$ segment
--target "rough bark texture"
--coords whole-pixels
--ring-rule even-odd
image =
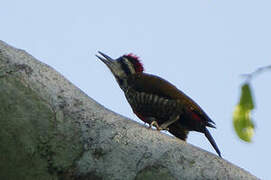
[[[148,129],[133,121],[114,113],[100,105],[77,88],[52,68],[40,62],[23,50],[15,49],[0,40],[0,179],[36,179],[81,179],[125,179],[129,180],[136,179],[163,179],[167,180],[180,179],[258,179],[240,168],[212,154],[170,136]]]

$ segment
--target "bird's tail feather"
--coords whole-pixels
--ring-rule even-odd
[[[216,145],[215,141],[211,135],[208,129],[206,127],[204,133],[206,137],[213,147],[219,156],[221,157],[221,154],[219,149],[218,148],[217,143]]]

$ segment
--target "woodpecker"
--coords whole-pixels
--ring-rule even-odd
[[[191,131],[196,131],[204,134],[220,157],[221,157],[220,151],[209,131],[207,127],[215,128],[215,124],[202,109],[199,105],[169,82],[157,76],[145,73],[143,65],[137,56],[132,54],[123,55],[115,60],[98,50],[99,55],[95,55],[99,59],[109,68],[123,92],[133,111],[142,121],[149,124],[149,127],[154,126],[159,130],[168,130],[172,135],[185,141],[190,130]]]

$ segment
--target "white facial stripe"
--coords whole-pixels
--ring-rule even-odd
[[[124,61],[125,63],[128,67],[132,75],[133,74],[135,73],[135,69],[134,69],[133,65],[128,59],[124,58]]]
[[[112,68],[112,73],[117,76],[120,77],[126,76],[124,75],[126,74],[122,71],[120,71],[121,67],[119,63],[117,63],[113,65]]]

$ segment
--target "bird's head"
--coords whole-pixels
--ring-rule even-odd
[[[114,75],[120,86],[123,84],[123,80],[127,79],[130,75],[132,75],[136,73],[142,73],[144,70],[143,66],[138,57],[130,53],[131,54],[124,55],[116,59],[115,60],[110,57],[107,55],[99,51],[98,50],[99,55],[96,55],[111,71],[113,75]]]

